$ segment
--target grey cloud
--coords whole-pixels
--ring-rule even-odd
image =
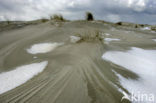
[[[128,2],[128,0],[64,0],[54,0],[56,1],[48,0],[0,0],[0,12],[1,20],[7,17],[8,18],[12,18],[18,20],[31,20],[36,19],[50,15],[56,13],[61,13],[68,19],[82,19],[84,18],[84,14],[86,11],[90,11],[94,14],[96,19],[101,19],[113,22],[122,21],[141,23],[156,24],[156,18],[155,20],[156,14],[156,1],[154,0],[129,0],[132,2]]]

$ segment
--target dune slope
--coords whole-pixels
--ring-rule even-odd
[[[1,32],[0,35],[0,76],[4,73],[10,72],[14,70],[18,67],[25,65],[29,65],[33,63],[39,63],[43,61],[48,61],[47,65],[44,70],[31,78],[19,86],[15,87],[8,91],[4,93],[0,94],[0,103],[109,103],[134,102],[129,98],[123,100],[122,97],[126,95],[131,96],[132,92],[129,88],[128,80],[133,84],[137,83],[146,89],[151,82],[146,82],[140,73],[138,73],[137,62],[141,59],[138,57],[146,56],[147,61],[143,61],[142,67],[144,67],[151,63],[156,62],[154,56],[155,56],[156,44],[155,40],[156,38],[156,33],[150,30],[146,30],[138,29],[130,27],[118,26],[114,24],[97,21],[90,22],[84,21],[61,22],[57,22],[49,21],[50,22],[43,23],[36,25],[29,25],[25,27]],[[79,41],[74,43],[70,41],[70,37],[75,35],[86,36]],[[129,54],[132,48],[137,48],[147,51],[145,55],[142,51]],[[151,71],[147,72],[145,76],[151,75],[150,73],[155,71],[156,65],[152,64]],[[90,35],[94,35],[97,31],[102,37],[96,39]],[[152,83],[150,86],[152,87],[153,91],[155,91],[156,83]],[[130,88],[136,92],[138,84]],[[156,76],[154,73],[149,79],[155,80],[154,79]],[[156,96],[155,92],[147,89],[146,91],[152,93]],[[14,72],[11,76],[18,75],[18,73]],[[131,67],[126,67],[134,63],[135,65]],[[17,82],[13,80],[10,84],[14,84]],[[123,59],[119,59],[122,58],[122,52],[125,57]],[[153,52],[148,52],[148,50],[153,50]],[[0,85],[5,82],[0,81]],[[150,58],[153,54],[154,59]],[[123,84],[127,82],[127,86]],[[135,53],[140,53],[136,56]],[[151,54],[148,58],[148,53]],[[125,63],[125,67],[122,63]],[[31,67],[32,69],[37,67]],[[144,71],[144,68],[140,71]],[[12,78],[9,75],[8,78]],[[22,78],[22,75],[19,76]],[[124,79],[126,82],[123,82]],[[138,58],[137,60],[134,58]]]

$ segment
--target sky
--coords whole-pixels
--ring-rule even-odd
[[[113,22],[117,22],[121,21],[138,23],[143,24],[156,24],[156,0],[0,0],[0,21],[7,20],[33,20],[43,18],[47,18],[52,15],[55,14],[62,14],[66,19],[73,20],[84,19],[85,17],[85,12],[89,11],[93,13],[94,14],[94,18],[98,20],[103,20]]]

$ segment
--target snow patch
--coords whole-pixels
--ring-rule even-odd
[[[0,94],[1,94],[17,87],[23,84],[36,75],[44,70],[48,63],[48,61],[42,61],[44,62],[30,64],[21,66],[14,69],[14,70],[6,72],[1,73],[0,76]]]
[[[81,38],[77,36],[70,36],[70,41],[71,43],[75,43],[81,40]]]
[[[151,30],[151,28],[149,27],[143,27],[145,28],[141,28],[141,30]]]
[[[108,42],[115,41],[120,41],[120,39],[116,38],[105,38],[104,40]]]
[[[154,91],[155,89],[150,87],[150,84],[146,84],[148,83],[147,81],[139,80],[140,81],[125,78],[119,74],[117,73],[115,74],[118,76],[120,84],[126,89],[127,89],[130,94],[131,95],[124,95],[124,99],[128,99],[129,100],[133,103],[138,103],[136,102],[140,100],[143,102],[140,102],[140,103],[144,102],[142,103],[155,103],[155,101],[150,101],[150,102],[146,100],[146,98],[138,99],[141,97],[140,95],[144,95],[144,94],[148,96],[151,95],[155,96],[153,97],[156,98],[156,92]],[[136,98],[139,98],[137,99],[139,100],[136,100],[132,99],[132,96]],[[123,92],[122,92],[123,94],[125,93]]]
[[[31,48],[27,49],[27,52],[31,54],[45,53],[49,52],[53,50],[57,47],[61,45],[63,45],[63,43],[58,43],[54,42],[56,43],[41,43],[32,45]]]
[[[151,93],[155,95],[156,97],[156,85],[155,81],[156,75],[156,50],[147,50],[139,48],[133,47],[132,46],[131,50],[125,51],[127,52],[115,51],[110,51],[103,54],[102,58],[105,60],[109,61],[113,63],[121,66],[139,75],[140,79],[138,80],[134,80],[125,78],[119,74],[116,73],[116,74],[119,78],[121,85],[125,88],[131,93],[137,93],[138,91],[142,93]]]

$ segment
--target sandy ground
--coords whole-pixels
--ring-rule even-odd
[[[116,73],[120,74],[122,77],[127,78],[134,80],[138,80],[140,77],[138,74],[123,67],[106,60],[103,60],[102,55],[109,51],[119,51],[124,52],[128,50],[132,47],[142,48],[148,50],[156,50],[156,42],[152,39],[156,39],[156,33],[149,30],[144,30],[127,27],[117,26],[113,24],[106,23],[100,22],[74,21],[72,22],[49,22],[43,23],[36,25],[31,25],[16,29],[5,31],[0,32],[0,73],[8,72],[13,70],[17,67],[33,63],[38,63],[44,61],[48,61],[48,64],[44,70],[44,71],[35,76],[23,84],[4,93],[0,94],[0,103],[120,103],[124,103],[129,102],[128,100],[122,101],[121,100],[125,93],[130,95],[130,91],[129,91],[120,83],[120,79]],[[75,43],[70,43],[70,36],[78,34],[88,33],[89,35],[93,31],[98,31],[104,35],[104,40],[83,40],[79,42]],[[31,46],[40,43],[63,43],[63,44],[50,51],[41,53],[32,54],[27,51]],[[14,83],[17,81],[11,81]],[[156,84],[154,84],[156,88]]]

